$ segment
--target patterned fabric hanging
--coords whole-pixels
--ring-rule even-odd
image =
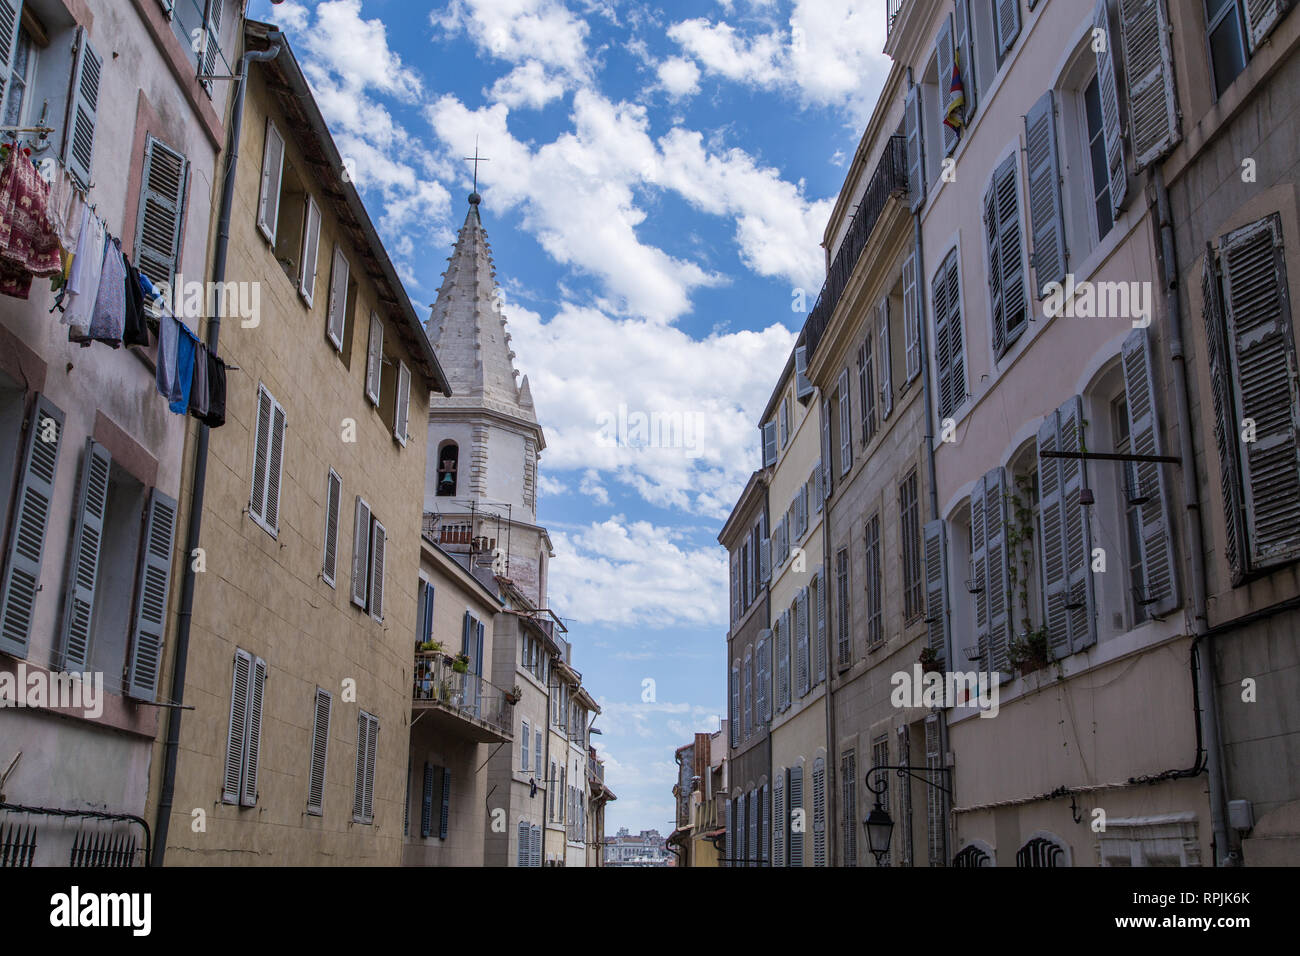
[[[40,176],[24,149],[15,147],[10,149],[0,175],[0,292],[22,299],[28,298],[32,278],[53,276],[61,273],[63,266],[59,236],[52,224],[49,212],[50,187]]]

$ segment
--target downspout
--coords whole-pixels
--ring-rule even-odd
[[[1193,655],[1198,673],[1198,715],[1204,730],[1215,865],[1237,865],[1240,861],[1239,849],[1233,844],[1226,822],[1226,806],[1221,737],[1215,684],[1213,635],[1207,634],[1206,583],[1201,515],[1189,405],[1189,389],[1183,340],[1181,304],[1178,287],[1178,271],[1173,222],[1167,186],[1161,165],[1155,165],[1149,177],[1155,197],[1159,224],[1168,338],[1174,382],[1174,406],[1177,422],[1184,502],[1184,533],[1190,558],[1190,584],[1192,600]]]
[[[827,634],[823,649],[826,680],[824,699],[827,750],[826,797],[827,840],[829,851],[828,866],[842,865],[841,857],[843,852],[837,827],[831,823],[839,819],[838,792],[843,783],[838,780],[839,767],[834,708],[834,694],[833,687],[835,675],[830,663],[831,634]],[[823,597],[830,608],[829,583],[832,575],[830,529],[830,515],[831,499],[824,496],[822,514],[823,566],[825,570],[825,588],[828,593]],[[823,408],[821,393],[819,388],[814,399],[819,410]],[[856,821],[851,821],[850,826],[856,826]],[[820,427],[818,437],[820,442]]]
[[[212,279],[222,291],[222,300],[209,319],[207,344],[211,353],[218,354],[220,320],[224,305],[224,285],[232,208],[248,68],[248,63],[269,61],[279,55],[283,33],[273,29],[266,36],[272,45],[264,52],[248,51],[242,55],[230,120],[230,128],[212,269]],[[200,422],[197,435],[187,533],[185,570],[182,581],[172,679],[172,695],[177,705],[183,703],[188,649],[193,612],[196,573],[189,557],[199,547],[206,480],[210,429]],[[168,708],[167,734],[164,752],[164,770],[155,826],[155,840],[151,866],[164,865],[169,823],[173,805],[182,707]]]

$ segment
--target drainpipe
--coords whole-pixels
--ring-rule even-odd
[[[1190,560],[1190,585],[1193,608],[1192,625],[1194,656],[1199,675],[1198,702],[1204,729],[1215,865],[1239,865],[1240,855],[1226,824],[1226,806],[1221,737],[1215,683],[1214,636],[1207,634],[1206,583],[1201,516],[1189,406],[1189,389],[1183,340],[1181,303],[1178,291],[1178,272],[1172,214],[1162,167],[1158,165],[1153,168],[1149,181],[1155,196],[1159,226],[1168,340],[1174,381],[1174,408],[1177,421],[1184,502],[1184,533]]]
[[[200,422],[197,436],[187,534],[185,569],[182,581],[172,682],[172,694],[178,706],[168,709],[168,722],[164,756],[164,771],[155,827],[155,840],[151,866],[164,865],[169,823],[173,804],[183,699],[196,577],[190,557],[199,546],[206,479],[210,429]],[[266,51],[246,51],[241,60],[232,112],[212,270],[212,282],[224,284],[230,232],[230,224],[247,77],[249,63],[269,61],[278,55],[283,34],[276,29],[266,35],[272,45]],[[218,354],[220,321],[224,300],[209,319],[207,344],[211,353]]]
[[[842,864],[843,849],[837,827],[830,825],[832,821],[839,820],[838,793],[843,784],[836,785],[840,771],[836,741],[836,732],[833,685],[835,674],[830,661],[830,647],[832,635],[828,634],[823,649],[826,678],[824,696],[827,759],[826,814],[829,853],[828,866]],[[823,596],[830,608],[830,581],[833,576],[830,533],[830,499],[823,498],[822,514],[823,566],[825,572],[823,584],[827,594]],[[814,397],[818,410],[823,409],[821,392],[818,388]],[[857,826],[854,820],[851,825]]]

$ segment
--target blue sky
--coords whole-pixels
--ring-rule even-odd
[[[518,368],[529,377],[548,446],[542,458],[540,519],[552,532],[551,604],[568,621],[576,665],[603,708],[597,742],[618,800],[608,808],[607,829],[672,828],[673,750],[725,715],[726,558],[715,537],[757,460],[757,422],[804,317],[791,309],[795,289],[805,289],[810,306],[823,280],[821,233],[886,72],[884,0],[778,0],[645,4],[614,0],[328,0],[318,3],[253,1],[248,14],[283,26],[414,304],[425,315],[465,212],[475,139],[483,156],[478,183]],[[678,417],[686,429],[637,441],[636,414]],[[635,440],[619,446],[606,437],[624,407]]]

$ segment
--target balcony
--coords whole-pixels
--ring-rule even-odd
[[[416,720],[431,721],[434,726],[468,740],[483,743],[501,743],[513,739],[513,704],[506,690],[475,674],[456,672],[454,664],[455,659],[440,652],[431,651],[415,653],[413,688],[413,725]]]
[[[896,20],[907,0],[888,0],[887,7],[887,37],[892,34]]]
[[[905,136],[891,136],[835,256],[822,289],[805,325],[805,344],[809,362],[826,330],[858,261],[890,199],[905,196],[908,190]]]

